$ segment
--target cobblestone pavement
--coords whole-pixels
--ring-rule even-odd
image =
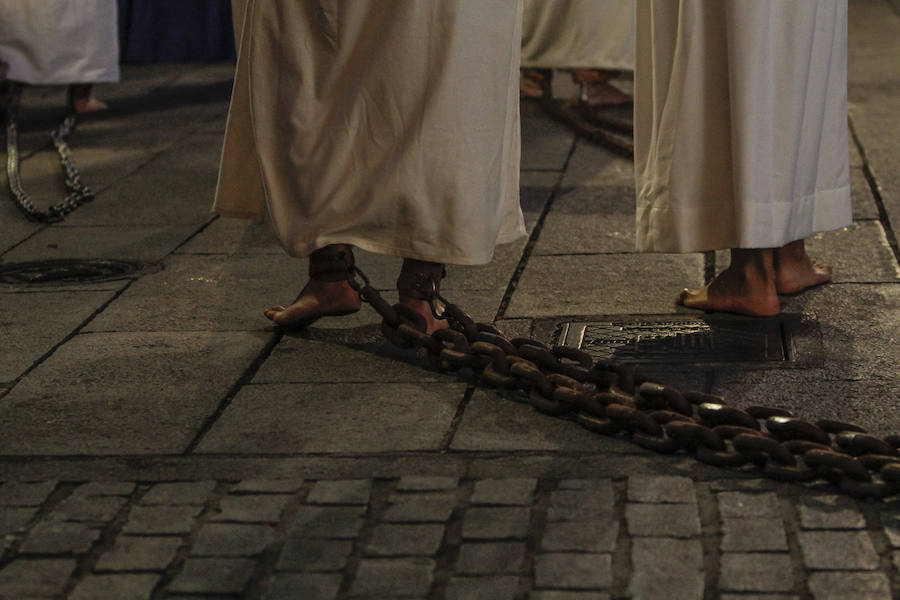
[[[382,598],[580,600],[619,598],[748,598],[890,598],[900,593],[900,507],[855,502],[822,489],[803,489],[750,478],[703,482],[680,476],[576,479],[508,478],[463,479],[444,476],[402,476],[397,478],[328,480],[276,479],[142,483],[119,481],[76,483],[42,482],[8,483],[0,487],[5,552],[0,577],[1,598],[150,599],[201,597],[326,600],[341,598]]]

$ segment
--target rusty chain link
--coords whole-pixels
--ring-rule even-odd
[[[879,438],[855,425],[832,420],[804,421],[784,409],[754,405],[743,409],[727,405],[723,397],[692,391],[682,392],[672,387],[645,380],[632,366],[612,360],[594,360],[580,349],[564,346],[549,346],[530,338],[508,339],[492,324],[474,322],[460,307],[435,294],[444,305],[444,316],[452,327],[427,334],[425,318],[402,304],[388,304],[356,266],[349,282],[382,317],[381,330],[390,342],[403,348],[425,348],[431,365],[437,370],[453,372],[467,367],[477,374],[482,384],[523,395],[534,408],[550,415],[569,417],[590,431],[608,435],[626,434],[641,447],[662,453],[689,452],[702,462],[721,467],[757,467],[764,476],[780,481],[805,482],[820,480],[832,482],[850,496],[883,499],[900,494],[900,434]]]

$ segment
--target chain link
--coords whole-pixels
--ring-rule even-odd
[[[76,118],[74,112],[69,112],[62,122],[50,135],[54,147],[58,155],[67,193],[64,199],[45,210],[38,209],[25,190],[22,181],[20,169],[21,163],[18,145],[18,132],[17,123],[18,103],[11,99],[7,104],[6,140],[8,187],[16,204],[29,220],[47,223],[59,222],[67,215],[83,204],[94,199],[94,194],[82,181],[78,170],[71,156],[71,152],[66,140],[75,128]]]
[[[431,366],[442,371],[473,370],[483,384],[523,396],[536,409],[554,416],[570,418],[590,431],[606,435],[624,434],[644,448],[663,453],[688,452],[701,462],[721,467],[743,468],[749,465],[760,470],[763,476],[779,481],[804,482],[823,480],[837,484],[840,490],[855,497],[882,499],[900,494],[900,434],[878,438],[857,425],[832,420],[806,421],[781,408],[754,406],[743,409],[727,405],[724,398],[695,391],[682,392],[670,386],[643,380],[631,365],[609,360],[595,360],[577,348],[547,345],[530,338],[507,339],[494,325],[474,322],[461,308],[441,297],[451,327],[427,335],[425,319],[404,305],[387,303],[356,266],[349,282],[382,318],[381,330],[391,342],[406,348],[417,347],[426,350]]]

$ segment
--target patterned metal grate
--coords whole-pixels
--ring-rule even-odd
[[[103,281],[123,278],[135,274],[143,268],[140,263],[113,260],[93,260],[62,259],[4,264],[0,264],[0,283],[13,284],[72,283]]]
[[[672,316],[655,318],[649,317],[617,320],[563,323],[557,343],[579,347],[596,359],[614,359],[637,363],[705,363],[783,361],[790,360],[787,351],[788,319],[751,319],[709,315],[704,317]]]

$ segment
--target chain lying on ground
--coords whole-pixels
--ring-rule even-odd
[[[10,101],[7,107],[7,121],[6,130],[8,187],[16,204],[30,220],[48,223],[61,221],[63,217],[83,204],[92,200],[94,196],[90,189],[81,181],[80,175],[71,157],[71,153],[66,140],[74,129],[76,122],[75,114],[70,111],[59,126],[50,135],[54,146],[58,154],[67,194],[63,200],[45,210],[39,209],[33,202],[23,187],[20,170],[20,156],[18,148],[17,107],[15,102]]]
[[[364,273],[354,266],[352,272],[363,280],[362,286],[353,276],[349,282],[382,318],[381,330],[391,343],[405,348],[425,348],[432,366],[441,371],[473,370],[485,385],[524,395],[534,408],[551,415],[570,417],[589,430],[606,435],[628,434],[637,445],[662,453],[689,452],[706,464],[739,468],[748,465],[760,468],[764,476],[777,480],[803,482],[827,479],[852,496],[883,499],[900,493],[900,434],[879,438],[854,425],[833,420],[805,421],[782,409],[760,406],[743,409],[726,405],[724,398],[698,392],[681,392],[671,387],[646,381],[629,365],[615,361],[594,361],[587,353],[572,347],[547,345],[529,338],[506,339],[494,325],[474,322],[465,312],[435,292],[434,296],[444,304],[444,314],[451,327],[427,335],[425,318],[402,304],[391,305],[373,288]]]

